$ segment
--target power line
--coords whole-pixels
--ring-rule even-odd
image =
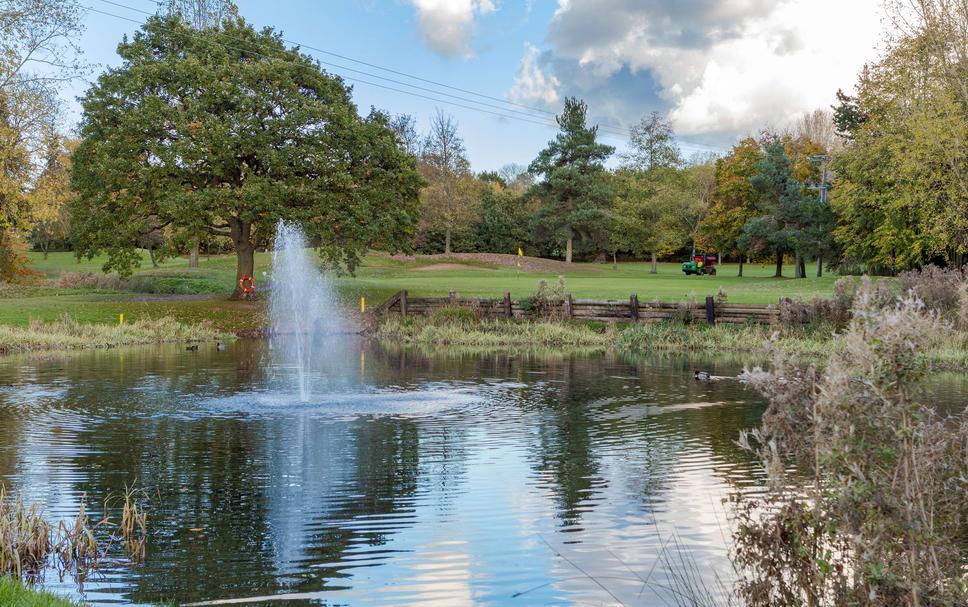
[[[463,97],[405,82],[322,60],[317,57],[319,63],[335,69],[357,73],[381,80],[434,94],[453,98],[458,100],[524,116],[533,119],[524,121],[557,128],[557,124],[549,121],[546,117]],[[357,63],[425,82],[514,106],[527,108],[554,116],[554,112],[525,105],[427,79],[400,71],[355,59],[292,40],[281,38],[284,42]],[[456,103],[382,85],[350,76],[342,75],[346,79],[397,92],[477,111],[512,119],[518,118]],[[628,134],[624,129],[602,125],[597,125],[602,134],[610,134],[624,139]],[[110,0],[97,0],[103,3],[115,6],[150,16],[154,13]],[[89,6],[84,6],[89,10],[133,23],[140,24],[137,20],[94,8]],[[215,32],[220,36],[232,40],[240,40],[221,32]],[[534,122],[535,120],[548,122]],[[228,48],[234,48],[224,44]]]
[[[475,103],[487,107],[535,118],[546,119],[542,117],[538,117],[531,113],[479,101],[428,88],[364,71],[338,64],[321,60],[316,58],[319,63],[336,69],[352,72],[430,93],[441,95],[469,103]],[[109,0],[100,0],[98,1],[148,15],[152,15],[152,13]],[[321,53],[334,54],[323,50],[293,41],[282,39],[283,41],[300,47],[314,50]],[[476,93],[469,92],[469,94],[478,95],[490,99],[491,97]],[[229,38],[234,38],[221,32],[216,34]],[[511,105],[520,105],[509,101],[502,102]],[[404,73],[408,77],[417,79],[421,78]],[[552,114],[546,110],[536,110]],[[362,63],[352,59],[347,60]],[[377,68],[391,71],[387,68]],[[438,86],[448,86],[439,83]]]
[[[546,109],[519,103],[443,83],[398,70],[360,60],[344,55],[285,38],[280,38],[285,42],[310,49],[327,55],[390,73],[402,76],[437,86],[510,105],[555,116],[555,112]],[[107,0],[98,0],[106,3],[151,15],[152,13]],[[161,7],[161,3],[154,0],[143,0]]]
[[[483,113],[502,118],[553,128],[557,128],[558,124],[546,117],[515,109],[468,98],[394,79],[315,58],[317,62],[334,69],[360,74],[386,82],[449,98],[483,107],[472,106],[362,79],[358,77],[340,74],[342,78],[350,81],[432,101]],[[283,42],[320,53],[383,71],[448,89],[553,116],[555,112],[523,104],[439,82],[401,71],[371,63],[289,39],[279,38]],[[597,124],[597,129],[606,137],[620,138],[624,141],[629,133],[623,128]],[[141,21],[89,6],[80,5],[93,12],[141,25]],[[100,2],[149,16],[157,14],[111,0],[97,0]],[[272,58],[260,52],[232,46],[220,42],[224,47],[268,58]],[[688,146],[719,150],[719,147],[687,142]],[[217,35],[232,40],[241,41],[241,39],[216,31]],[[143,0],[159,7],[163,4],[155,0]]]
[[[447,104],[493,115],[502,118],[535,124],[540,126],[555,127],[554,123],[531,120],[517,116],[492,111],[477,107],[466,105],[413,92],[395,88],[349,76],[341,76],[347,80],[377,87],[433,101],[439,103]],[[133,19],[85,5],[80,5],[84,8],[93,12],[138,24],[142,22]],[[275,59],[261,52],[220,43],[224,47],[269,59]],[[478,102],[468,100],[473,103]]]

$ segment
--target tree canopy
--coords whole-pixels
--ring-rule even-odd
[[[287,47],[271,29],[256,30],[239,17],[224,18],[220,28],[193,29],[177,15],[152,16],[131,40],[126,39],[117,47],[123,63],[103,74],[82,99],[81,142],[74,157],[73,186],[78,195],[73,203],[74,239],[77,255],[109,254],[105,268],[128,274],[140,262],[135,247],[143,236],[162,230],[168,241],[201,233],[231,237],[236,252],[238,277],[252,273],[254,248],[267,243],[279,218],[300,223],[327,262],[354,269],[367,247],[375,245],[391,250],[407,245],[415,229],[420,181],[413,158],[400,150],[387,116],[375,111],[361,119],[342,80],[324,72],[313,59]]]
[[[968,253],[968,105],[968,94],[963,94],[966,66],[961,66],[961,78],[952,77],[945,60],[937,60],[935,38],[937,33],[928,28],[895,41],[881,60],[865,69],[853,98],[842,94],[836,114],[838,125],[852,142],[833,162],[838,182],[831,201],[837,214],[836,238],[850,261],[865,264],[868,269],[895,272],[927,263],[935,258],[956,262]]]
[[[658,112],[653,111],[649,116],[643,118],[630,129],[629,140],[629,150],[623,157],[625,167],[638,170],[650,171],[659,168],[673,168],[680,167],[683,163],[681,151],[675,141],[675,136],[671,123]]]
[[[421,193],[423,225],[428,228],[444,232],[444,254],[451,254],[451,242],[454,231],[467,226],[473,217],[478,196],[478,185],[472,175],[463,140],[459,135],[456,120],[438,110],[431,122],[431,128],[424,141],[419,164],[421,173],[428,184]]]

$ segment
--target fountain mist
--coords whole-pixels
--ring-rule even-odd
[[[296,226],[280,220],[276,227],[275,247],[272,257],[272,285],[270,299],[270,346],[275,374],[284,376],[288,387],[294,388],[303,402],[310,398],[314,383],[328,372],[335,371],[334,362],[339,360],[342,349],[338,344],[347,333],[347,325],[340,313],[332,282],[319,269],[300,229]]]

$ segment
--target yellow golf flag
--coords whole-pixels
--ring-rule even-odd
[[[523,252],[521,248],[519,246],[518,251],[518,256],[523,256]]]

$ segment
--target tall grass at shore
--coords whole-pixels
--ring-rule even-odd
[[[430,318],[414,317],[404,319],[394,316],[387,317],[376,327],[375,336],[380,340],[417,345],[455,345],[473,347],[504,346],[561,346],[609,348],[632,352],[663,351],[667,350],[701,352],[752,352],[762,349],[772,338],[786,344],[789,349],[799,354],[822,354],[830,351],[833,329],[825,326],[779,330],[773,327],[756,325],[708,325],[704,323],[686,324],[674,321],[643,324],[589,322],[585,321],[540,321],[479,320],[440,314]]]
[[[834,327],[825,323],[801,326],[727,325],[689,324],[666,322],[642,324],[583,322],[481,320],[442,318],[438,317],[402,319],[391,315],[376,325],[373,336],[386,344],[426,347],[444,346],[483,349],[518,347],[537,348],[570,348],[586,350],[613,350],[635,353],[685,352],[710,354],[765,353],[769,350],[782,352],[799,357],[823,358],[842,349],[843,343]],[[959,370],[968,368],[968,331],[951,328],[924,353],[935,369]]]
[[[31,322],[29,327],[0,326],[0,353],[7,353],[62,349],[105,348],[127,345],[173,342],[226,341],[232,337],[214,330],[210,323],[186,324],[167,317],[119,324],[97,324],[79,323],[65,315],[61,321],[46,323],[37,321]]]
[[[58,597],[53,594],[24,586],[19,581],[9,577],[0,576],[0,605],[7,607],[80,607],[81,604],[70,600]]]
[[[940,291],[951,303],[940,305],[927,289],[910,288],[891,302],[873,285],[863,284],[856,294],[850,322],[839,341],[843,345],[822,365],[799,366],[782,353],[774,353],[769,369],[745,370],[742,380],[770,401],[760,427],[742,434],[739,443],[760,460],[768,480],[765,493],[755,496],[737,494],[732,552],[735,568],[741,575],[736,591],[748,607],[840,606],[877,607],[888,605],[915,607],[968,604],[965,551],[968,526],[964,505],[968,502],[968,413],[963,410],[948,414],[937,409],[925,387],[936,351],[950,347],[953,324],[948,318],[960,303],[952,289]]]
[[[607,348],[615,338],[615,327],[599,327],[586,323],[532,322],[520,322],[501,320],[476,320],[445,318],[401,318],[390,315],[378,325],[375,332],[376,339],[415,345],[452,345],[476,347],[493,347],[516,346],[551,347]]]

